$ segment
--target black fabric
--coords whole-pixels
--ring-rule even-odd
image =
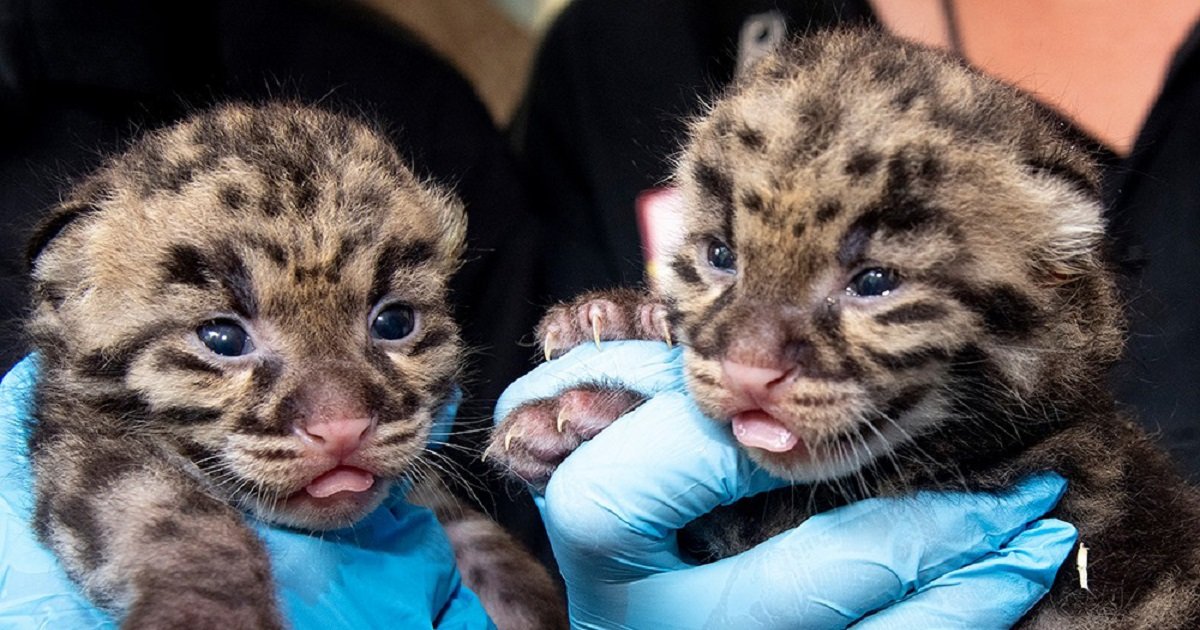
[[[1121,261],[1128,275],[1129,330],[1126,357],[1114,380],[1117,399],[1133,408],[1145,427],[1156,434],[1194,481],[1200,482],[1200,293],[1190,283],[1200,277],[1200,24],[1196,25],[1177,53],[1160,94],[1149,115],[1129,157],[1110,171],[1109,200],[1111,226],[1121,245]]]
[[[71,178],[84,175],[143,128],[165,125],[199,106],[232,99],[291,98],[365,116],[383,125],[420,173],[453,188],[466,201],[469,218],[467,263],[452,285],[468,343],[475,349],[467,400],[459,419],[479,430],[502,387],[528,368],[531,351],[513,342],[531,332],[538,315],[529,295],[539,237],[507,146],[467,82],[423,46],[374,15],[353,9],[353,3],[288,0],[228,0],[191,2],[59,0],[0,0],[0,220],[5,245],[0,252],[0,321],[5,322],[0,357],[4,370],[25,352],[17,322],[26,308],[23,243],[32,223],[56,200]],[[483,503],[537,538],[536,517],[521,492],[516,506],[492,476]],[[478,476],[484,472],[477,455],[486,434],[478,430],[459,434],[448,453]]]
[[[532,201],[554,237],[546,242],[546,257],[556,262],[546,279],[545,298],[564,299],[583,290],[642,282],[643,264],[633,207],[638,192],[660,185],[669,176],[672,155],[679,150],[686,117],[694,114],[732,78],[739,27],[747,17],[774,9],[784,16],[790,33],[849,23],[877,23],[866,1],[790,2],[734,2],[683,0],[576,0],[559,19],[544,43],[519,125],[512,130],[523,171],[529,178]],[[1120,161],[1107,151],[1097,152],[1105,169],[1117,263],[1126,274],[1131,320],[1128,358],[1117,373],[1114,388],[1119,399],[1133,407],[1147,428],[1158,435],[1187,472],[1200,482],[1200,363],[1200,303],[1190,281],[1200,277],[1200,65],[1200,47],[1195,32],[1179,53],[1165,88],[1130,158]]]

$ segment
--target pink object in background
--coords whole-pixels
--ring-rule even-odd
[[[661,267],[667,263],[666,256],[677,246],[683,235],[683,225],[682,214],[684,201],[681,194],[676,188],[662,187],[642,191],[636,198],[636,209],[638,226],[646,268],[646,276],[651,287],[656,287]]]

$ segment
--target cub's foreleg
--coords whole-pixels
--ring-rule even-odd
[[[121,628],[214,628],[271,629],[283,627],[275,600],[268,558],[261,542],[235,509],[215,498],[170,455],[132,440],[92,439],[74,435],[61,435],[48,439],[35,439],[30,453],[35,473],[35,532],[63,561],[66,569],[92,600],[112,611],[121,621]]]

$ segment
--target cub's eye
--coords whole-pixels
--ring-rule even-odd
[[[240,324],[230,319],[217,319],[204,324],[197,328],[197,335],[207,348],[218,355],[232,357],[245,355],[254,350],[254,346],[248,334]]]
[[[713,239],[709,244],[707,248],[707,262],[714,268],[723,271],[731,272],[735,270],[736,262],[736,256],[730,247],[720,240]]]
[[[878,268],[871,268],[861,272],[854,277],[846,288],[846,293],[852,296],[865,297],[886,296],[900,284],[900,279],[898,273],[892,269]]]
[[[416,322],[416,314],[411,306],[403,304],[392,304],[379,311],[375,316],[371,324],[370,331],[373,338],[384,340],[400,340],[408,336],[414,331]]]

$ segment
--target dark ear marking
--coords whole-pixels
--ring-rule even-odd
[[[1045,175],[1065,182],[1076,190],[1093,197],[1099,196],[1098,182],[1083,171],[1072,166],[1067,161],[1044,157],[1036,157],[1024,161],[1031,173]]]
[[[28,266],[32,268],[34,262],[48,244],[72,223],[78,219],[99,212],[100,208],[96,205],[89,203],[69,203],[58,208],[46,218],[39,223],[28,243],[25,254]]]

